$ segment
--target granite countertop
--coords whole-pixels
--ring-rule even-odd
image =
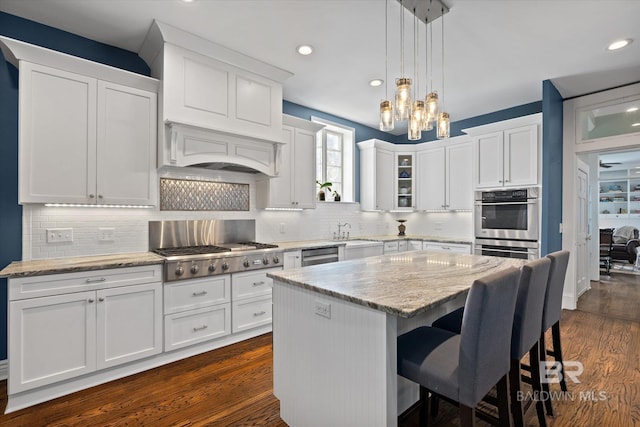
[[[420,251],[379,256],[268,273],[268,277],[299,287],[406,318],[414,316],[468,292],[474,280],[509,267],[518,268],[524,264],[525,260],[496,257]]]
[[[0,277],[6,277],[13,278],[75,272],[127,267],[156,264],[162,264],[165,258],[150,252],[141,252],[139,253],[129,253],[109,255],[86,256],[80,257],[57,258],[25,261],[14,261],[6,267],[0,272]]]

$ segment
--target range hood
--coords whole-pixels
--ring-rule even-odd
[[[293,74],[162,22],[154,21],[139,52],[140,56],[150,65],[152,76],[161,80],[161,90],[159,96],[159,129],[158,166],[188,166],[259,173],[274,177],[278,174],[282,141],[282,83]]]

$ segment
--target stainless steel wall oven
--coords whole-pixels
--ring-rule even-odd
[[[476,192],[475,203],[475,254],[526,259],[534,259],[539,257],[539,231],[540,209],[539,188],[526,188],[519,189]]]

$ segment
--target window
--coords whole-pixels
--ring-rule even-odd
[[[319,131],[316,144],[316,179],[321,182],[332,182],[332,190],[340,194],[342,201],[354,201],[354,129],[350,128],[322,119],[312,117],[312,121],[325,125],[326,127]],[[328,200],[332,200],[333,195],[329,195]]]

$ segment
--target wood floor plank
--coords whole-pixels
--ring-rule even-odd
[[[6,415],[0,415],[0,426],[21,427],[151,426],[155,427],[252,426],[282,427],[287,425],[279,418],[279,403],[272,393],[272,335],[266,334],[259,337],[105,384]],[[613,274],[607,282],[598,284],[581,297],[576,311],[564,311],[561,324],[564,359],[580,361],[584,366],[584,373],[579,377],[580,383],[568,382],[569,394],[554,399],[555,418],[547,417],[547,424],[552,427],[596,426],[617,427],[640,426],[640,314],[640,277],[628,275]],[[438,416],[430,426],[459,426],[457,409],[443,402]],[[535,410],[529,410],[524,418],[527,426],[538,426]],[[0,381],[0,406],[6,406],[6,381]],[[400,427],[417,427],[417,418],[410,414]],[[560,393],[559,384],[551,384],[551,392]],[[605,399],[600,400],[600,392],[604,392]],[[479,421],[478,426],[488,425]]]

